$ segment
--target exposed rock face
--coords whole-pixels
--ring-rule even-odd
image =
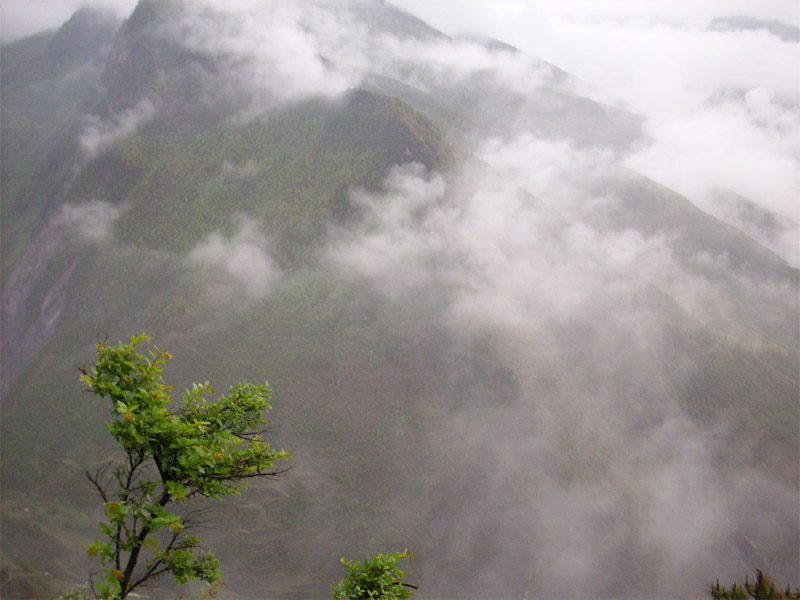
[[[56,331],[68,302],[67,285],[79,261],[75,258],[46,291],[41,301],[35,304],[32,294],[45,268],[61,247],[63,234],[57,225],[46,226],[28,248],[23,257],[11,273],[2,294],[2,310],[1,325],[3,334],[2,355],[2,381],[3,391],[11,387],[30,362],[34,359]]]

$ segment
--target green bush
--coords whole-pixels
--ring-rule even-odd
[[[345,558],[340,559],[346,570],[346,576],[339,582],[333,585],[331,596],[332,600],[404,600],[412,597],[417,586],[403,582],[406,572],[399,568],[399,561],[404,558],[415,559],[406,549],[402,553],[380,554],[366,558],[362,561],[351,561]]]

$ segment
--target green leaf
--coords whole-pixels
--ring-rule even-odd
[[[238,494],[245,485],[244,477],[258,471],[268,473],[275,462],[289,458],[287,453],[273,451],[256,437],[256,427],[267,422],[263,415],[272,407],[265,401],[271,394],[269,387],[239,382],[215,403],[204,397],[216,393],[210,383],[195,384],[182,395],[183,402],[171,412],[164,405],[172,401],[162,377],[161,367],[170,357],[169,352],[151,348],[140,354],[135,346],[150,339],[142,334],[131,338],[130,344],[98,345],[91,377],[82,376],[82,381],[97,396],[110,402],[113,418],[107,425],[109,432],[128,456],[108,479],[119,486],[115,491],[97,484],[105,493],[105,512],[107,520],[99,526],[106,543],[99,540],[87,546],[87,552],[99,557],[102,564],[120,565],[131,559],[135,573],[141,545],[148,548],[149,561],[160,560],[179,584],[198,577],[209,584],[218,580],[217,562],[212,554],[199,552],[200,540],[186,535],[179,516],[164,509],[169,502],[186,501],[194,495],[218,499],[227,495]],[[126,570],[106,569],[105,582],[98,582],[97,590],[103,598],[121,595],[120,578]],[[172,546],[165,550],[151,534],[165,527],[172,529]]]

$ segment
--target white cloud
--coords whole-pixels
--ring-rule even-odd
[[[356,191],[351,194],[351,201],[364,215],[364,230],[358,230],[354,237],[338,229],[335,237],[340,237],[345,242],[333,244],[330,255],[335,263],[377,282],[383,293],[396,298],[417,287],[432,284],[432,278],[428,258],[444,249],[443,231],[432,231],[428,222],[430,209],[441,201],[445,190],[444,180],[440,176],[427,174],[422,164],[414,163],[393,169],[386,181],[388,190],[386,194],[373,195],[364,191]]]
[[[92,159],[130,134],[134,132],[137,128],[151,119],[157,114],[157,106],[150,99],[145,98],[138,102],[135,106],[120,113],[112,115],[105,119],[95,115],[88,115],[84,117],[83,129],[79,137],[79,142],[87,158]]]
[[[636,280],[668,252],[659,239],[648,240],[634,231],[602,234],[578,222],[567,223],[557,212],[522,192],[511,180],[488,173],[462,175],[461,181],[447,184],[440,175],[426,172],[420,164],[396,167],[386,179],[386,193],[355,192],[351,198],[361,211],[363,222],[351,232],[337,231],[329,255],[337,265],[373,282],[376,288],[392,299],[406,298],[427,288],[440,287],[449,294],[451,318],[460,323],[494,322],[493,326],[534,328],[568,320],[579,314],[592,315],[598,302],[628,292],[628,286],[646,285],[648,280]],[[624,285],[620,289],[609,284],[615,278]]]
[[[253,301],[264,299],[274,288],[281,275],[281,270],[271,255],[267,238],[259,231],[256,223],[245,216],[238,216],[237,221],[237,232],[230,238],[218,232],[213,232],[191,250],[188,256],[190,262],[210,269],[209,292],[213,300],[223,302],[245,305]]]
[[[354,75],[325,62],[318,30],[311,31],[303,20],[312,19],[318,10],[310,5],[304,7],[296,3],[207,2],[214,10],[234,18],[222,18],[196,10],[182,31],[183,41],[188,49],[211,53],[221,60],[220,74],[228,87],[251,94],[252,104],[248,114],[267,110],[278,103],[313,96],[336,96],[355,84]],[[341,26],[335,26],[337,35],[344,36]],[[215,80],[212,85],[217,86],[221,83]]]
[[[784,108],[772,101],[768,91],[758,88],[748,92],[742,102],[731,100],[715,105],[709,105],[680,114],[651,119],[644,127],[653,142],[627,158],[625,164],[681,193],[700,204],[703,196],[712,188],[724,188],[734,191],[779,214],[795,219],[799,216],[797,200],[800,187],[800,111]]]
[[[586,81],[591,96],[602,101],[622,100],[634,111],[647,117],[645,129],[653,144],[642,147],[626,164],[681,192],[700,205],[709,188],[730,189],[782,215],[797,219],[800,124],[800,44],[783,41],[765,31],[723,32],[705,29],[711,19],[739,13],[766,20],[777,19],[800,26],[800,12],[795,1],[758,2],[736,1],[628,1],[594,2],[582,0],[527,2],[520,0],[460,3],[458,11],[452,2],[421,3],[414,0],[400,0],[399,5],[407,7],[451,35],[465,29],[490,34],[560,67]]]
[[[687,596],[742,557],[737,541],[749,522],[776,514],[767,545],[791,544],[791,536],[779,531],[796,516],[796,494],[764,471],[718,466],[725,461],[725,421],[700,427],[682,411],[683,383],[700,365],[682,346],[692,319],[679,319],[663,306],[668,298],[715,329],[734,334],[727,326],[740,293],[726,299],[720,279],[729,273],[763,305],[789,311],[797,293],[783,286],[759,285],[734,270],[726,257],[702,251],[686,259],[677,258],[666,236],[629,230],[600,232],[578,218],[588,203],[613,203],[615,197],[591,197],[591,190],[614,166],[613,154],[595,149],[581,150],[566,141],[545,141],[526,135],[509,143],[491,141],[481,154],[500,174],[473,163],[461,175],[444,177],[417,164],[396,167],[386,178],[383,192],[356,191],[350,196],[359,216],[355,226],[332,230],[328,258],[340,271],[404,308],[419,306],[458,343],[478,338],[481,356],[497,359],[518,384],[517,398],[485,399],[482,389],[466,390],[436,426],[439,458],[451,474],[456,464],[481,477],[479,489],[464,488],[452,505],[454,528],[447,535],[449,564],[465,566],[463,590],[509,590],[508,581],[535,583],[537,595],[579,597],[620,593],[619,576],[629,582],[626,593]],[[474,568],[475,546],[500,548]],[[752,486],[770,491],[757,500],[740,491]],[[543,203],[514,186],[519,181],[543,196]]]
[[[796,496],[765,474],[742,470],[720,453],[718,429],[698,426],[679,412],[680,387],[696,368],[680,328],[694,322],[675,318],[678,307],[726,332],[737,303],[757,298],[764,313],[796,311],[796,291],[767,283],[759,286],[743,275],[726,286],[702,273],[732,279],[729,257],[702,252],[679,261],[668,237],[631,230],[598,230],[582,221],[581,215],[620,201],[611,190],[597,193],[595,184],[616,171],[620,158],[612,149],[580,147],[568,139],[544,140],[522,130],[514,140],[487,140],[477,151],[485,164],[470,164],[470,172],[446,177],[414,164],[397,167],[387,176],[384,192],[353,191],[356,222],[332,230],[326,259],[342,273],[404,308],[416,303],[436,312],[434,325],[459,341],[475,337],[512,375],[521,396],[500,407],[480,398],[461,402],[436,424],[437,451],[431,459],[452,468],[464,464],[486,480],[453,502],[458,529],[448,561],[463,555],[469,577],[502,583],[527,575],[539,585],[535,594],[584,597],[599,591],[596,581],[618,592],[620,580],[633,587],[624,591],[692,595],[718,567],[739,564],[738,532],[772,514],[780,525],[796,516]],[[797,96],[794,48],[763,33],[721,33],[702,30],[709,5],[657,2],[649,13],[632,2],[535,4],[511,1],[474,4],[457,1],[450,12],[462,23],[506,27],[511,37],[487,31],[582,75],[589,83],[638,106],[648,117],[649,144],[624,158],[626,163],[699,201],[712,186],[730,188],[786,214],[798,182],[797,109],[788,101]],[[227,55],[230,81],[254,91],[257,108],[311,95],[335,95],[358,78],[357,70],[375,66],[399,75],[404,58],[422,61],[446,84],[485,71],[509,88],[527,94],[541,83],[534,61],[464,43],[428,45],[369,36],[286,4],[235,6],[246,19],[237,26],[224,21],[193,31],[188,44]],[[232,236],[214,231],[190,251],[188,260],[205,279],[211,303],[246,307],[269,296],[283,275],[257,222],[240,216]],[[105,121],[88,120],[81,142],[88,155],[100,152],[148,119],[153,107],[141,106]],[[58,221],[91,241],[107,239],[117,213],[106,203],[64,207]],[[485,522],[491,524],[503,547],[475,569],[469,555],[486,540]],[[224,176],[254,176],[255,163],[222,165]],[[770,544],[792,528],[776,528],[763,534]],[[723,293],[737,285],[752,295]],[[328,67],[319,54],[335,59],[336,68]],[[646,573],[638,589],[632,575]],[[492,520],[490,505],[503,515]]]
[[[651,115],[677,112],[698,106],[722,89],[734,88],[771,87],[778,93],[798,96],[798,81],[795,67],[800,51],[800,44],[787,43],[765,32],[713,32],[701,27],[689,29],[656,22],[645,27],[616,22],[571,21],[555,21],[547,39],[536,42],[538,47],[531,49],[535,54],[558,65],[592,85],[624,100],[637,109]]]
[[[487,48],[480,44],[469,40],[422,42],[415,40],[401,40],[387,36],[380,40],[385,54],[369,67],[376,71],[383,71],[388,75],[404,81],[422,89],[429,89],[431,85],[445,87],[456,87],[475,75],[490,76],[500,85],[523,95],[531,94],[548,81],[551,75],[550,70],[541,62],[525,54],[516,54]],[[416,65],[414,69],[408,67]]]
[[[86,242],[99,243],[108,240],[112,234],[114,222],[120,217],[124,209],[104,201],[92,200],[79,204],[68,203],[61,206],[58,212],[51,221],[52,225],[65,228],[68,232]]]

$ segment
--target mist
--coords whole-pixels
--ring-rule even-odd
[[[157,112],[157,107],[153,102],[145,98],[131,108],[125,110],[106,119],[102,119],[96,115],[89,115],[85,117],[81,134],[79,139],[80,145],[87,159],[95,158],[102,152],[117,143],[153,118]]]
[[[503,120],[491,131],[473,128],[469,146],[479,160],[448,172],[434,172],[414,163],[393,169],[378,192],[354,189],[348,196],[357,216],[353,223],[333,226],[320,253],[324,267],[388,308],[418,315],[450,340],[436,354],[446,366],[448,412],[428,434],[437,439],[433,470],[457,474],[438,482],[445,494],[422,493],[409,508],[393,504],[395,518],[404,524],[420,558],[444,552],[449,571],[426,595],[452,594],[453,584],[475,597],[684,597],[699,594],[710,574],[733,579],[754,559],[790,579],[796,576],[798,510],[796,481],[754,467],[755,444],[739,438],[724,417],[701,426],[686,413],[686,396],[703,358],[692,350],[701,323],[734,331],[743,309],[725,300],[729,290],[747,296],[753,314],[776,304],[789,315],[796,311],[796,289],[786,283],[768,284],[742,272],[713,251],[688,249],[675,231],[604,227],[600,224],[625,201],[626,168],[640,172],[703,207],[710,190],[728,189],[789,220],[789,235],[771,247],[795,265],[798,174],[796,47],[764,32],[708,33],[700,21],[691,26],[649,22],[558,21],[551,32],[576,58],[556,65],[570,67],[591,57],[595,71],[635,58],[618,81],[596,76],[562,82],[548,66],[527,55],[494,50],[471,40],[392,38],[355,26],[345,9],[337,23],[305,18],[334,74],[383,74],[433,94],[481,81],[523,97],[535,98],[551,85],[586,93],[644,116],[642,137],[627,145],[606,146],[523,130],[511,137]],[[767,69],[751,57],[771,55]],[[426,335],[412,326],[409,337]]]
[[[51,225],[59,228],[63,228],[69,233],[86,242],[98,243],[109,240],[112,236],[114,223],[120,216],[124,209],[100,200],[91,200],[91,201],[79,204],[64,204],[59,212],[52,218]]]
[[[436,306],[454,344],[452,364],[474,343],[496,360],[511,382],[483,397],[481,385],[463,397],[435,431],[444,455],[437,458],[457,470],[467,469],[464,485],[455,484],[448,507],[454,523],[442,533],[423,535],[423,548],[448,547],[448,560],[470,573],[462,584],[478,596],[493,597],[499,589],[517,597],[640,597],[654,592],[659,596],[682,597],[694,594],[704,574],[746,562],[749,536],[767,535],[782,548],[769,562],[796,552],[796,489],[725,454],[731,441],[723,420],[709,429],[692,422],[681,408],[683,388],[695,369],[689,331],[675,333],[675,323],[650,289],[655,281],[686,309],[704,319],[727,322],[725,315],[704,313],[716,301],[714,287],[686,270],[661,236],[646,237],[631,231],[606,234],[562,216],[495,175],[460,174],[448,183],[417,164],[393,171],[381,196],[353,193],[364,220],[348,236],[337,230],[329,259],[395,304]],[[424,515],[423,531],[442,509],[417,500],[413,510]],[[473,376],[454,368],[452,387],[463,390]],[[771,526],[744,534],[742,524],[748,519]],[[778,292],[791,307],[794,291],[785,288]],[[770,494],[747,495],[749,489],[771,490]],[[636,572],[647,573],[646,580],[630,581]],[[746,444],[738,442],[738,452],[748,455]]]
[[[262,300],[271,291],[282,273],[270,254],[268,242],[265,236],[258,231],[256,224],[241,214],[237,220],[237,231],[230,239],[217,232],[211,233],[188,253],[189,262],[204,266],[209,270],[207,288],[215,303],[232,303],[237,306],[246,306],[248,300]]]
[[[183,136],[193,108],[216,127],[202,151],[175,164],[153,151],[165,164],[123,198],[74,194],[49,214],[48,227],[63,232],[71,261],[49,331],[68,313],[67,280],[85,263],[115,282],[115,260],[129,268],[124,323],[162,328],[184,373],[206,356],[210,373],[232,378],[275,369],[277,440],[293,453],[293,470],[272,488],[255,486],[243,508],[215,514],[231,598],[270,592],[269,584],[252,580],[256,561],[275,560],[275,590],[323,589],[313,577],[334,572],[338,555],[411,549],[421,597],[522,598],[698,598],[715,579],[727,584],[760,567],[782,583],[799,584],[797,394],[800,145],[800,45],[763,30],[719,31],[707,24],[733,12],[798,24],[791,3],[719,3],[548,2],[397,2],[443,32],[433,32],[412,21],[396,32],[369,19],[381,4],[323,2],[192,2],[180,19],[154,29],[154,39],[167,44],[174,62],[154,65],[154,83],[119,99],[108,91],[125,78],[123,53],[110,58],[103,78],[106,96],[77,119],[75,179],[109,153],[139,155],[131,178],[150,167],[131,140],[161,133],[175,114]],[[448,161],[422,160],[408,144],[391,166],[339,191],[341,211],[321,225],[312,221],[320,193],[301,195],[302,182],[275,189],[263,182],[283,169],[357,169],[361,164],[314,163],[318,146],[342,142],[334,116],[300,158],[236,142],[251,128],[262,130],[316,101],[320,113],[350,110],[354,88],[411,105],[396,121],[415,135],[429,122],[453,150]],[[224,184],[256,199],[214,223],[183,228],[167,241],[133,231],[132,218],[150,219],[145,204],[182,191],[156,185],[182,168],[200,181],[186,205],[229,201]],[[99,296],[86,301],[104,320],[113,318]],[[280,148],[305,147],[304,129]],[[266,211],[275,194],[282,220]],[[48,296],[31,280],[27,294]],[[294,572],[308,587],[291,588]]]
[[[797,126],[799,85],[796,67],[800,54],[800,44],[783,40],[764,29],[751,31],[716,31],[707,29],[711,19],[740,13],[767,21],[777,19],[796,27],[800,24],[800,13],[792,2],[687,3],[565,2],[471,4],[470,8],[454,11],[449,3],[401,3],[451,35],[466,31],[482,31],[560,66],[594,88],[595,97],[608,101],[621,101],[646,117],[645,132],[650,140],[627,159],[630,166],[686,195],[705,210],[713,207],[705,198],[709,190],[722,187],[749,198],[796,223],[800,215],[796,203],[798,168]],[[796,238],[781,247],[782,255],[796,265]]]

